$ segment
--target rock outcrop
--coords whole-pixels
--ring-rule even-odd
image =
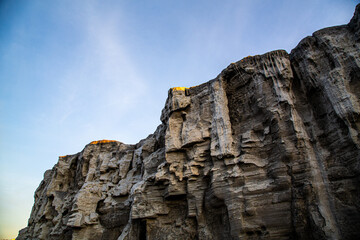
[[[302,40],[290,54],[282,50],[270,52],[260,56],[248,57],[227,67],[216,79],[195,87],[170,89],[167,101],[161,115],[162,123],[155,132],[134,146],[115,141],[96,141],[89,144],[80,153],[61,157],[53,169],[46,172],[43,180],[35,193],[35,201],[27,228],[21,230],[17,239],[244,239],[357,239],[360,233],[360,5],[349,24],[321,30]]]

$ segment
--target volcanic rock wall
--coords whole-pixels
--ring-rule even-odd
[[[18,239],[241,239],[356,239],[360,234],[360,54],[360,6],[349,24],[321,30],[302,40],[290,55],[282,50],[270,52],[260,56],[248,57],[229,66],[215,79],[196,87],[171,89],[161,116],[162,123],[155,132],[134,146],[115,141],[98,141],[89,143],[81,153],[61,157],[52,170],[48,170],[35,194],[35,202],[27,228],[21,230]]]

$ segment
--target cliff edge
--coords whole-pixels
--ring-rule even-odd
[[[213,80],[195,87],[170,89],[161,117],[162,123],[155,132],[134,146],[115,141],[104,140],[91,142],[80,153],[60,157],[53,169],[45,172],[43,180],[35,193],[35,201],[27,227],[21,230],[17,239],[129,239],[356,239],[360,233],[360,6],[358,5],[350,24],[323,29],[304,39],[290,53],[280,50],[246,58],[230,65]]]

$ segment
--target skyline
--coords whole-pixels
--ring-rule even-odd
[[[0,170],[0,238],[14,238],[19,230],[26,226],[33,203],[33,195],[46,170],[52,168],[59,156],[77,153],[93,140],[112,139],[133,145],[153,132],[160,123],[160,115],[166,99],[168,89],[172,87],[187,87],[198,85],[214,78],[232,62],[236,62],[249,55],[263,54],[276,49],[285,49],[288,53],[305,37],[322,28],[349,23],[358,1],[278,1],[274,3],[259,1],[201,1],[193,2],[187,1],[172,3],[165,1],[148,2],[144,1],[109,1],[102,3],[95,1],[54,1],[50,2],[37,0],[29,2],[0,1],[0,38],[1,42],[0,51],[0,107],[1,111],[0,124]]]

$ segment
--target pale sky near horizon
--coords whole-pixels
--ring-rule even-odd
[[[112,139],[127,143],[135,143],[153,132],[160,123],[160,115],[170,87],[181,86],[187,87],[200,84],[214,78],[231,63],[250,55],[262,54],[271,50],[283,49],[290,52],[301,39],[322,28],[349,23],[356,5],[360,1],[346,0],[250,0],[225,0],[173,1],[167,0],[139,1],[53,0],[0,0],[0,238],[15,238],[20,229],[26,227],[33,203],[33,194],[43,178],[43,173],[57,162],[58,156],[77,153],[93,140]]]

